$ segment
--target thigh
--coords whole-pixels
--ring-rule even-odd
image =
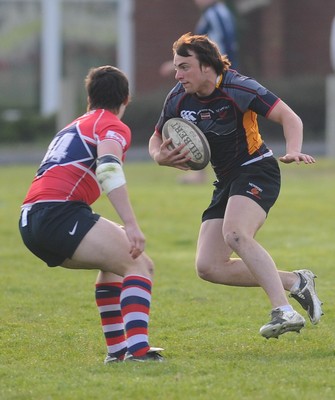
[[[23,241],[30,251],[45,262],[51,267],[61,265],[66,258],[70,258],[83,238],[100,217],[98,214],[93,213],[91,208],[86,204],[82,202],[48,202],[37,204],[28,209],[24,209],[21,214],[19,226]]]
[[[101,217],[89,231],[82,240],[70,259],[65,260],[61,266],[68,268],[93,269],[99,269],[105,272],[111,272],[120,276],[123,276],[128,273],[136,273],[148,276],[150,271],[151,261],[147,255],[143,254],[134,260],[130,255],[130,243],[123,228],[120,225]]]
[[[279,195],[281,183],[280,171],[277,162],[272,156],[250,165],[240,167],[238,176],[232,182],[230,187],[229,198],[235,195],[239,195],[247,197],[259,205],[265,212],[267,214],[276,201]]]
[[[197,250],[197,265],[209,265],[207,266],[221,264],[228,260],[231,256],[232,252],[231,248],[224,242],[222,230],[223,226],[223,219],[210,219],[203,222],[201,226],[198,239]]]
[[[226,233],[238,230],[249,235],[253,236],[263,224],[269,211],[276,201],[280,191],[280,173],[277,162],[274,158],[270,157],[259,162],[246,166],[240,168],[238,177],[232,181],[230,188],[229,197],[225,212],[223,229],[224,237]]]
[[[267,214],[261,206],[253,200],[247,197],[239,195],[236,195],[229,198],[224,219],[222,230],[224,238],[227,233],[236,232],[242,232],[248,236],[254,237],[256,233],[263,224]]]
[[[229,197],[229,188],[230,188],[229,184],[223,186],[222,188],[218,182],[213,192],[211,201],[209,205],[202,215],[202,222],[212,219],[223,219],[225,211]]]

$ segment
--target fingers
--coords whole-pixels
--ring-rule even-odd
[[[135,259],[141,255],[144,252],[145,248],[145,242],[144,238],[140,237],[141,238],[135,238],[132,240],[130,240],[130,250],[129,252],[132,258]]]
[[[186,162],[191,160],[188,149],[184,149],[186,145],[185,144],[181,144],[175,148],[171,148],[172,139],[170,138],[162,143],[160,150],[160,156],[157,160],[160,165],[171,166],[183,170],[188,170],[190,169]]]
[[[286,154],[285,156],[279,157],[279,160],[284,163],[288,164],[289,163],[295,162],[299,165],[301,161],[305,163],[306,164],[312,164],[316,162],[316,160],[311,156],[307,154],[299,153],[295,154]]]
[[[316,160],[311,156],[306,154],[302,154],[300,160],[304,162],[306,164],[312,164],[316,162]]]
[[[129,253],[131,257],[131,258],[135,259],[141,255],[144,251],[146,242],[145,237],[137,225],[128,224],[130,225],[125,225],[124,229],[128,240],[129,242]]]
[[[135,247],[132,247],[130,250],[130,254],[132,258],[132,259],[136,259],[137,258],[142,254],[143,250],[140,249]]]

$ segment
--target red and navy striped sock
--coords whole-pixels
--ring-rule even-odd
[[[148,342],[148,329],[149,315],[151,300],[151,291],[152,285],[151,280],[145,277],[137,275],[129,275],[124,278],[120,299],[121,301],[121,312],[124,320],[128,352],[136,356],[144,356],[150,348]]]
[[[120,298],[122,283],[120,282],[112,282],[106,283],[96,284],[95,297],[101,319],[102,326],[107,346],[108,354],[118,358],[122,360],[127,350],[127,347],[124,329],[124,325],[121,311]]]

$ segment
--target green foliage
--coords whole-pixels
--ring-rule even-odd
[[[0,200],[1,317],[0,336],[0,398],[6,400],[71,400],[121,398],[127,400],[175,400],[242,399],[309,400],[334,398],[335,340],[334,282],[335,236],[334,229],[335,161],[321,160],[313,166],[296,165],[282,166],[283,184],[281,196],[257,238],[270,251],[279,267],[286,270],[310,266],[317,274],[318,292],[324,303],[325,314],[319,325],[313,326],[308,322],[300,335],[289,333],[276,340],[265,340],[258,333],[259,327],[267,321],[270,306],[262,290],[255,288],[235,288],[209,284],[197,278],[194,269],[194,257],[201,212],[210,200],[211,184],[192,186],[179,185],[176,181],[181,172],[147,163],[126,163],[125,170],[135,211],[147,239],[147,253],[155,260],[156,268],[150,326],[150,345],[165,347],[166,363],[136,364],[129,363],[104,366],[105,346],[94,300],[95,271],[71,271],[59,268],[50,269],[26,250],[20,239],[17,224],[20,205],[35,171],[33,166],[2,167],[0,177],[2,190]],[[109,218],[118,219],[104,196],[92,208]],[[302,309],[292,300],[298,311]]]
[[[12,143],[23,142],[21,143],[44,141],[46,136],[49,138],[55,134],[56,128],[56,120],[55,116],[43,117],[36,113],[26,113],[14,120],[8,120],[4,118],[0,118],[0,143]]]

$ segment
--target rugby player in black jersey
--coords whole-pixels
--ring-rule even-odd
[[[316,161],[311,155],[302,153],[303,127],[302,121],[290,107],[258,82],[229,68],[231,64],[227,56],[221,54],[216,44],[204,35],[193,35],[189,33],[180,37],[173,46],[176,85],[167,96],[158,122],[149,143],[149,153],[157,164],[187,170],[188,155],[182,145],[173,150],[169,150],[169,141],[162,141],[162,127],[167,120],[176,117],[181,117],[196,124],[206,134],[211,150],[211,164],[216,176],[212,198],[209,207],[203,212],[196,253],[196,266],[199,277],[212,283],[243,287],[262,287],[269,299],[272,308],[270,321],[261,327],[260,334],[266,338],[276,337],[290,331],[298,331],[305,326],[305,320],[289,303],[285,290],[302,305],[313,324],[317,324],[322,314],[321,303],[315,291],[314,273],[305,269],[298,269],[292,272],[279,271],[269,253],[256,241],[255,236],[265,221],[269,211],[278,198],[281,182],[279,166],[271,150],[262,139],[257,122],[258,115],[281,124],[286,142],[286,154],[278,158],[282,163],[312,164]],[[239,258],[232,258],[233,251]]]

